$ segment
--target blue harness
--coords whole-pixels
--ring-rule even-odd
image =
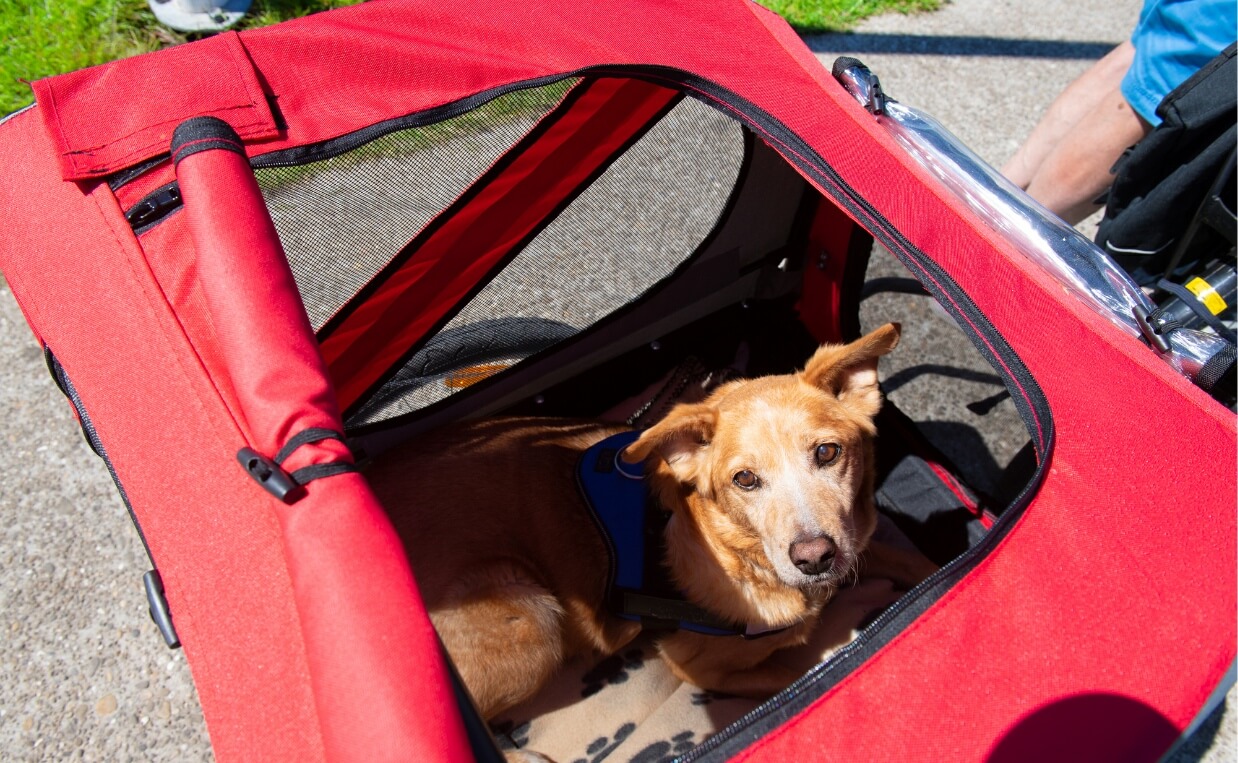
[[[670,580],[661,558],[663,534],[668,517],[646,492],[643,465],[625,463],[619,454],[641,434],[634,431],[614,435],[594,445],[583,454],[577,469],[578,483],[586,504],[608,548],[607,607],[612,613],[624,619],[640,621],[645,629],[686,630],[711,635],[739,635],[752,638],[783,630],[731,624],[688,602]]]

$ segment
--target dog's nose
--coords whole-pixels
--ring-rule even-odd
[[[801,572],[810,575],[819,574],[828,570],[832,565],[837,548],[833,539],[823,534],[815,537],[804,539],[798,539],[791,544],[789,551],[789,555],[792,561]]]

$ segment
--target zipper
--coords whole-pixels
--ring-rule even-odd
[[[1033,438],[1039,463],[1031,479],[978,544],[950,562],[902,596],[867,626],[857,638],[773,697],[675,760],[679,763],[693,763],[726,746],[735,754],[755,740],[740,738],[755,731],[749,727],[762,720],[777,719],[776,723],[756,732],[767,731],[790,718],[776,719],[779,711],[814,701],[843,679],[911,621],[924,612],[1000,543],[1019,519],[1045,476],[1055,434],[1051,414],[1042,391],[1017,356],[1000,342],[1000,333],[941,268],[927,257],[880,212],[844,182],[840,175],[801,139],[759,107],[709,81],[683,71],[664,67],[605,67],[589,73],[613,73],[618,76],[641,76],[683,87],[716,107],[720,106],[772,142],[782,155],[826,190],[826,196],[868,224],[866,228],[913,272],[924,274],[918,279],[947,311],[953,311],[958,322],[988,362],[1022,393],[1010,395]]]
[[[502,96],[522,90],[537,88],[577,76],[571,73],[538,78],[502,86],[424,111],[374,124],[338,138],[314,144],[286,149],[257,156],[250,163],[255,170],[294,166],[334,158],[391,133],[402,130],[428,126],[460,116]]]
[[[163,154],[148,159],[130,167],[121,170],[108,177],[107,184],[114,192],[130,182],[140,177],[149,171],[170,160],[170,154]]]
[[[734,741],[754,724],[768,718],[798,702],[815,701],[856,667],[870,658],[876,649],[888,641],[888,637],[902,630],[907,623],[897,621],[914,619],[928,609],[940,596],[991,552],[1010,531],[1043,479],[1044,460],[1030,482],[977,545],[951,561],[902,596],[860,632],[855,639],[773,697],[747,713],[685,754],[675,759],[676,763],[694,763]],[[762,730],[768,731],[789,720],[790,716]],[[734,754],[749,745],[747,741],[729,751]],[[897,623],[889,634],[881,632]],[[830,682],[823,686],[814,686],[822,681]],[[811,697],[804,693],[811,689]],[[804,709],[798,708],[792,716]]]
[[[174,181],[157,189],[141,199],[125,213],[125,218],[135,233],[141,233],[153,226],[183,206],[178,184]]]
[[[378,123],[338,138],[311,145],[291,148],[255,157],[249,162],[254,170],[296,166],[338,157],[367,143],[397,131],[427,126],[460,116],[492,100],[517,91],[550,85],[573,76],[569,74],[541,78],[504,86],[428,110]],[[126,218],[136,235],[144,232],[180,208],[182,204],[178,184],[174,181],[149,194],[124,213]],[[164,154],[117,174],[108,182],[113,191],[136,179],[150,169],[162,164],[168,157]]]

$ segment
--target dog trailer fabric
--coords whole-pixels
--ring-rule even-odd
[[[956,320],[1003,379],[1033,441],[1036,473],[981,541],[872,623],[851,646],[688,757],[761,761],[843,754],[853,759],[1043,759],[1064,738],[1081,759],[1157,760],[1191,724],[1235,661],[1235,417],[1130,333],[1103,319],[944,184],[838,82],[778,17],[752,3],[581,2],[474,4],[383,0],[241,34],[233,33],[33,83],[37,104],[0,122],[0,154],[9,170],[0,192],[8,223],[0,241],[0,268],[99,453],[106,458],[158,569],[175,633],[189,661],[219,760],[473,760],[469,726],[398,540],[341,438],[356,433],[376,451],[390,432],[361,411],[460,309],[680,104],[705,111],[740,135],[728,182],[742,188],[775,163],[821,200],[801,236],[803,249],[831,254],[803,273],[803,320],[823,341],[848,334],[843,271],[854,231],[864,231],[889,249]],[[444,197],[378,258],[360,233],[355,259],[318,253],[268,217],[262,178],[337,161],[414,129],[449,128],[485,109],[512,134],[453,160],[461,178],[404,176],[407,187]],[[612,263],[584,245],[570,253],[576,278],[613,278]],[[325,201],[357,221],[378,213],[329,188]],[[693,265],[675,260],[652,281],[685,281]],[[732,248],[707,227],[701,247]],[[307,258],[328,283],[315,283],[298,260]],[[738,202],[721,194],[718,216]],[[700,288],[725,295],[723,281]],[[582,345],[605,334],[580,332]]]

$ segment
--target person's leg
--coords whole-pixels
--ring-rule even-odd
[[[1052,103],[1024,142],[1002,169],[1003,174],[1021,188],[1026,188],[1047,156],[1096,104],[1099,95],[1118,88],[1135,55],[1134,47],[1127,41],[1117,46],[1064,89]]]
[[[1047,154],[1026,187],[1027,193],[1073,226],[1101,207],[1094,202],[1113,182],[1112,168],[1126,149],[1139,141],[1151,130],[1151,126],[1130,107],[1117,87],[1098,96],[1099,100]]]

